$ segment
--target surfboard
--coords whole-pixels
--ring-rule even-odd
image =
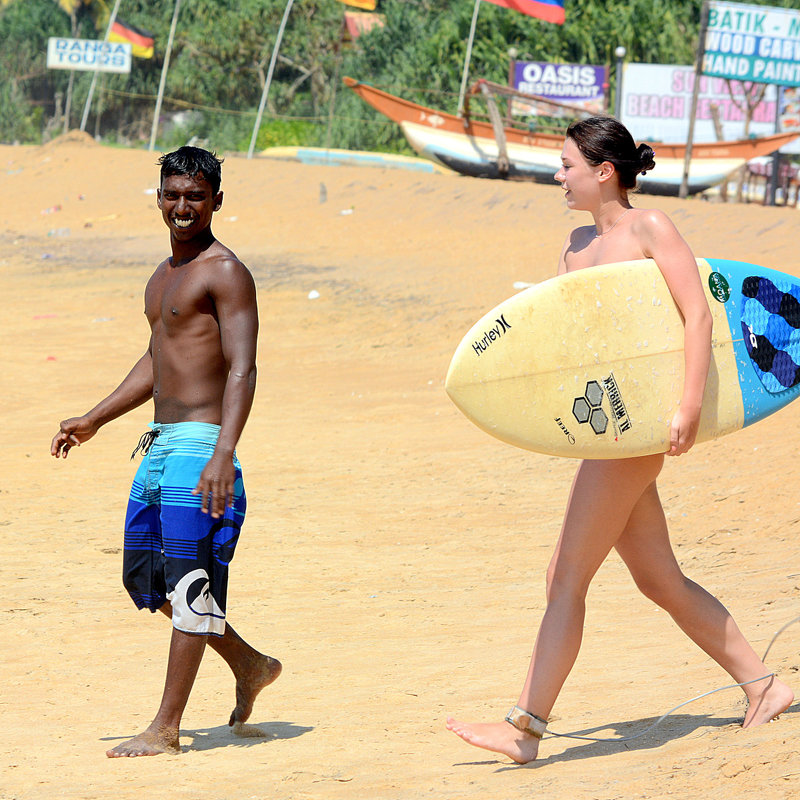
[[[356,166],[377,167],[385,169],[399,169],[452,175],[452,171],[429,160],[410,156],[377,152],[293,146],[278,146],[265,149],[259,154],[264,157],[296,161],[310,165],[337,166]]]
[[[595,267],[561,275],[521,291],[484,315],[466,334],[454,353],[445,382],[446,391],[459,409],[481,429],[512,445],[551,455],[581,458],[619,458],[666,452],[669,448],[669,425],[681,399],[684,369],[684,330],[681,315],[654,260],[639,260]],[[745,262],[700,258],[697,263],[713,318],[712,353],[697,442],[713,439],[746,427],[782,408],[800,394],[800,278]]]

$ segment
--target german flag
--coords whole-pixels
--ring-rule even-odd
[[[128,43],[132,44],[132,55],[139,58],[148,59],[152,58],[154,54],[154,41],[153,34],[136,27],[117,18],[112,27],[109,36],[109,42]]]

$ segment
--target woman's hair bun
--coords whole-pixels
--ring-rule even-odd
[[[637,151],[639,162],[639,166],[638,171],[643,175],[648,171],[655,167],[655,151],[648,145],[643,143],[638,146]]]

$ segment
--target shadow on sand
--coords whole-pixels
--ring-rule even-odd
[[[247,723],[252,728],[258,728],[263,732],[263,736],[246,735],[244,736],[236,735],[227,724],[208,728],[194,729],[181,729],[180,734],[182,739],[191,738],[191,744],[181,746],[182,752],[195,751],[205,751],[219,748],[232,747],[250,747],[267,743],[276,740],[286,740],[296,738],[312,731],[313,726],[303,726],[284,721],[275,721],[259,723]],[[118,737],[104,737],[100,740],[106,742],[126,741],[132,736],[120,736]]]
[[[620,750],[639,751],[654,749],[667,743],[706,729],[722,728],[741,724],[741,717],[718,718],[705,715],[673,714],[666,718],[655,728],[648,730],[658,717],[618,722],[571,732],[570,736],[607,738],[611,741],[580,741],[560,753],[538,759],[528,764],[515,764],[497,760],[462,762],[454,766],[499,764],[497,772],[520,769],[537,768],[558,763],[603,756]],[[557,736],[548,732],[542,741],[571,738],[565,735]],[[783,712],[787,714],[800,711],[800,703],[796,703]],[[615,734],[621,741],[612,741]]]

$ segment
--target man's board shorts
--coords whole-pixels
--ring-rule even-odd
[[[236,472],[233,506],[226,506],[224,516],[216,518],[202,511],[202,496],[192,494],[203,470],[213,453],[220,429],[219,425],[197,422],[184,422],[172,424],[152,423],[140,442],[144,457],[134,477],[126,515],[123,566],[123,583],[137,607],[157,611],[168,600],[172,607],[172,623],[175,628],[188,633],[224,635],[229,562],[232,558],[246,511],[246,501],[240,463],[234,453],[233,461]]]

